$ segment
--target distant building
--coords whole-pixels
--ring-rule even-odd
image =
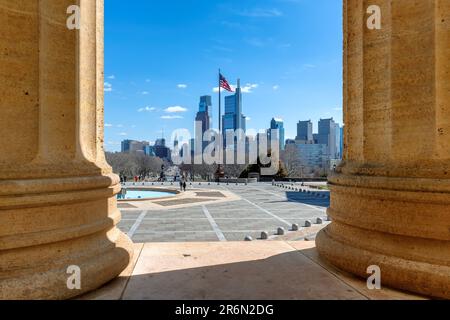
[[[305,141],[305,143],[312,143],[314,138],[313,137],[313,125],[310,119],[307,121],[299,121],[297,125],[297,133],[296,140],[303,141]]]
[[[328,163],[328,146],[324,144],[296,144],[300,161],[304,166],[311,169],[318,168],[325,168]]]
[[[338,160],[342,159],[341,140],[341,129],[339,125],[339,124],[336,123],[335,126],[335,142],[336,148],[335,159],[339,159]]]
[[[144,154],[148,156],[156,156],[155,150],[154,146],[146,145],[148,146],[144,146]]]
[[[238,78],[238,83],[235,94],[225,97],[225,112],[222,118],[222,132],[224,140],[226,140],[227,131],[231,130],[234,132],[239,129],[243,130],[245,136],[239,137],[245,140],[246,122],[246,117],[242,113],[242,94],[240,85],[240,81]]]
[[[197,137],[202,141],[204,140],[203,139],[204,133],[210,129],[211,122],[211,118],[210,116],[211,112],[210,108],[212,107],[211,96],[202,96],[201,98],[200,96],[199,110],[197,113],[195,120],[196,122],[195,135],[196,139]],[[209,144],[206,142],[202,142],[203,145],[202,150],[203,151],[206,147]],[[199,128],[197,128],[197,123],[201,123],[200,131],[198,132]]]
[[[287,147],[289,145],[294,145],[296,144],[296,140],[292,139],[286,139],[285,143],[285,147]]]
[[[336,159],[337,155],[336,132],[336,124],[332,118],[328,119],[320,119],[318,126],[317,144],[322,144],[328,146],[328,157],[331,159]]]
[[[274,118],[272,118],[270,126],[269,135],[268,133],[269,140],[270,142],[272,138],[274,139],[278,139],[279,140],[279,144],[280,150],[281,151],[285,149],[285,143],[284,145],[285,139],[285,134],[284,123],[282,119]],[[278,135],[277,137],[272,137],[272,129],[273,130],[278,130]]]
[[[166,145],[166,140],[163,138],[159,138],[161,139],[157,139],[155,143],[155,146],[161,146],[165,147]]]
[[[144,148],[147,146],[149,146],[149,142],[145,141],[128,140],[124,140],[121,144],[121,152],[126,153],[135,153],[144,152]]]
[[[122,141],[121,146],[121,152],[125,153],[129,153],[144,154],[150,156],[154,156],[171,161],[171,149],[165,146],[166,142],[165,139],[158,139],[153,147],[149,142],[145,141],[127,140]]]

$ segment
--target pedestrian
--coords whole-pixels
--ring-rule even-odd
[[[179,181],[180,189],[180,191],[183,191],[183,187],[184,177],[181,177]]]
[[[187,183],[186,185],[186,179],[183,179],[183,191],[186,191],[186,187]]]

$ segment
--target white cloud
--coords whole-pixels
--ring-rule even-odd
[[[260,85],[256,84],[247,83],[246,85],[241,87],[241,92],[244,93],[253,93],[253,90],[259,87],[259,86]],[[212,90],[213,92],[218,93],[219,91],[219,87],[214,87]],[[234,90],[232,91],[236,91],[237,85],[231,85],[230,83],[230,87]],[[224,88],[220,91],[225,92]]]
[[[113,80],[115,79],[115,75],[110,75],[112,76],[108,76],[107,78]]]
[[[150,81],[150,79],[146,79],[145,82],[149,83]]]
[[[181,89],[186,89],[188,87],[187,84],[178,84],[177,87]]]
[[[120,134],[119,132],[119,136],[125,136],[129,135],[125,132],[121,132]]]
[[[252,93],[252,90],[257,88],[260,86],[257,84],[251,84],[249,83],[247,84],[241,88],[241,91],[244,93]],[[233,89],[235,89],[234,87]]]
[[[118,128],[122,128],[125,127],[121,124],[118,124],[117,127]]]
[[[113,85],[107,82],[105,82],[104,85],[104,91],[107,92],[111,92],[113,91],[112,86]]]
[[[140,93],[143,95],[147,95],[150,93],[148,91],[144,91]]]
[[[114,125],[107,123],[105,123],[104,126],[107,127],[111,127]]]
[[[148,106],[138,109],[138,112],[151,112],[156,110],[156,108]]]
[[[251,121],[251,118],[250,117],[246,117],[246,121]]]
[[[262,8],[253,8],[255,9],[248,10],[244,10],[237,12],[235,12],[239,15],[247,17],[265,18],[266,17],[279,17],[283,15],[283,12],[275,8],[268,9]]]
[[[341,111],[344,109],[341,107],[336,107],[332,109],[335,111]]]
[[[182,116],[168,115],[164,115],[166,116],[161,116],[161,119],[169,120],[176,119],[183,119],[183,117]]]
[[[185,108],[180,106],[171,106],[173,107],[169,107],[164,110],[167,113],[179,113],[188,111],[189,110]]]
[[[273,88],[274,91],[275,89],[275,91],[279,89],[281,87],[279,85],[275,85],[271,88]]]

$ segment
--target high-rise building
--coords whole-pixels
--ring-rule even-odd
[[[144,154],[148,156],[156,156],[154,146],[153,146],[148,145],[144,146]]]
[[[285,134],[284,123],[282,119],[274,118],[272,118],[270,126],[269,135],[269,139],[278,139],[279,141],[280,150],[284,150],[285,148]],[[278,130],[278,136],[276,137],[272,137],[272,130]]]
[[[196,116],[196,128],[195,137],[203,141],[203,137],[205,132],[210,129],[211,122],[211,118],[210,117],[211,111],[210,109],[212,105],[211,98],[211,96],[202,96],[201,98],[200,96],[199,110]],[[203,148],[202,152],[206,147],[207,143],[203,142]],[[201,128],[197,128],[197,123],[201,123]]]
[[[296,139],[305,143],[312,143],[314,138],[313,137],[313,125],[310,119],[307,121],[299,121],[297,125],[297,134]]]
[[[124,153],[128,153],[130,149],[130,145],[132,141],[130,140],[123,140],[121,143],[121,152]]]
[[[121,152],[126,153],[135,153],[144,152],[144,148],[147,146],[149,146],[149,142],[145,141],[128,140],[124,140],[121,144]]]
[[[298,152],[300,162],[308,169],[321,168],[325,168],[327,165],[328,160],[329,162],[328,155],[328,146],[324,144],[296,144]]]
[[[227,130],[231,130],[236,131],[234,130],[240,129],[244,130],[245,126],[245,118],[242,114],[242,94],[240,86],[240,81],[238,78],[238,85],[235,94],[225,97],[225,113],[222,120],[223,126],[222,125],[224,135]]]
[[[335,159],[340,159],[342,158],[341,143],[341,129],[339,124],[337,122],[335,125],[335,138],[336,150]]]
[[[224,140],[223,146],[227,148],[227,142],[226,140],[228,131],[233,131],[233,135],[237,130],[241,130],[244,132],[237,132],[234,144],[236,141],[237,143],[236,139],[243,140],[245,139],[246,123],[246,117],[242,113],[242,94],[240,85],[240,81],[238,78],[235,94],[225,97],[225,112],[222,118],[222,126],[223,142]]]
[[[156,140],[155,145],[156,146],[160,146],[165,147],[166,145],[166,140],[164,138],[160,138]]]
[[[318,127],[317,144],[323,144],[328,146],[328,155],[330,159],[336,159],[337,148],[336,145],[336,124],[332,118],[328,119],[320,119]]]
[[[201,96],[200,99],[199,108],[199,112],[206,112],[211,113],[210,107],[211,109],[212,105],[212,100],[211,96],[207,95],[205,96]]]

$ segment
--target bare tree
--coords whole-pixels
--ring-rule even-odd
[[[228,164],[223,167],[225,175],[231,178],[238,178],[245,169],[246,169],[247,165],[243,164]]]
[[[113,168],[113,172],[121,176],[125,177],[130,178],[134,176],[139,176],[146,177],[152,175],[158,175],[161,170],[161,167],[164,162],[159,157],[148,156],[143,154],[129,153],[114,153],[106,152],[106,158],[108,162]]]
[[[292,144],[293,145],[287,145],[285,150],[281,153],[281,158],[285,166],[288,176],[289,177],[299,177],[303,175],[303,171],[304,167],[299,156],[299,152],[296,146]]]

